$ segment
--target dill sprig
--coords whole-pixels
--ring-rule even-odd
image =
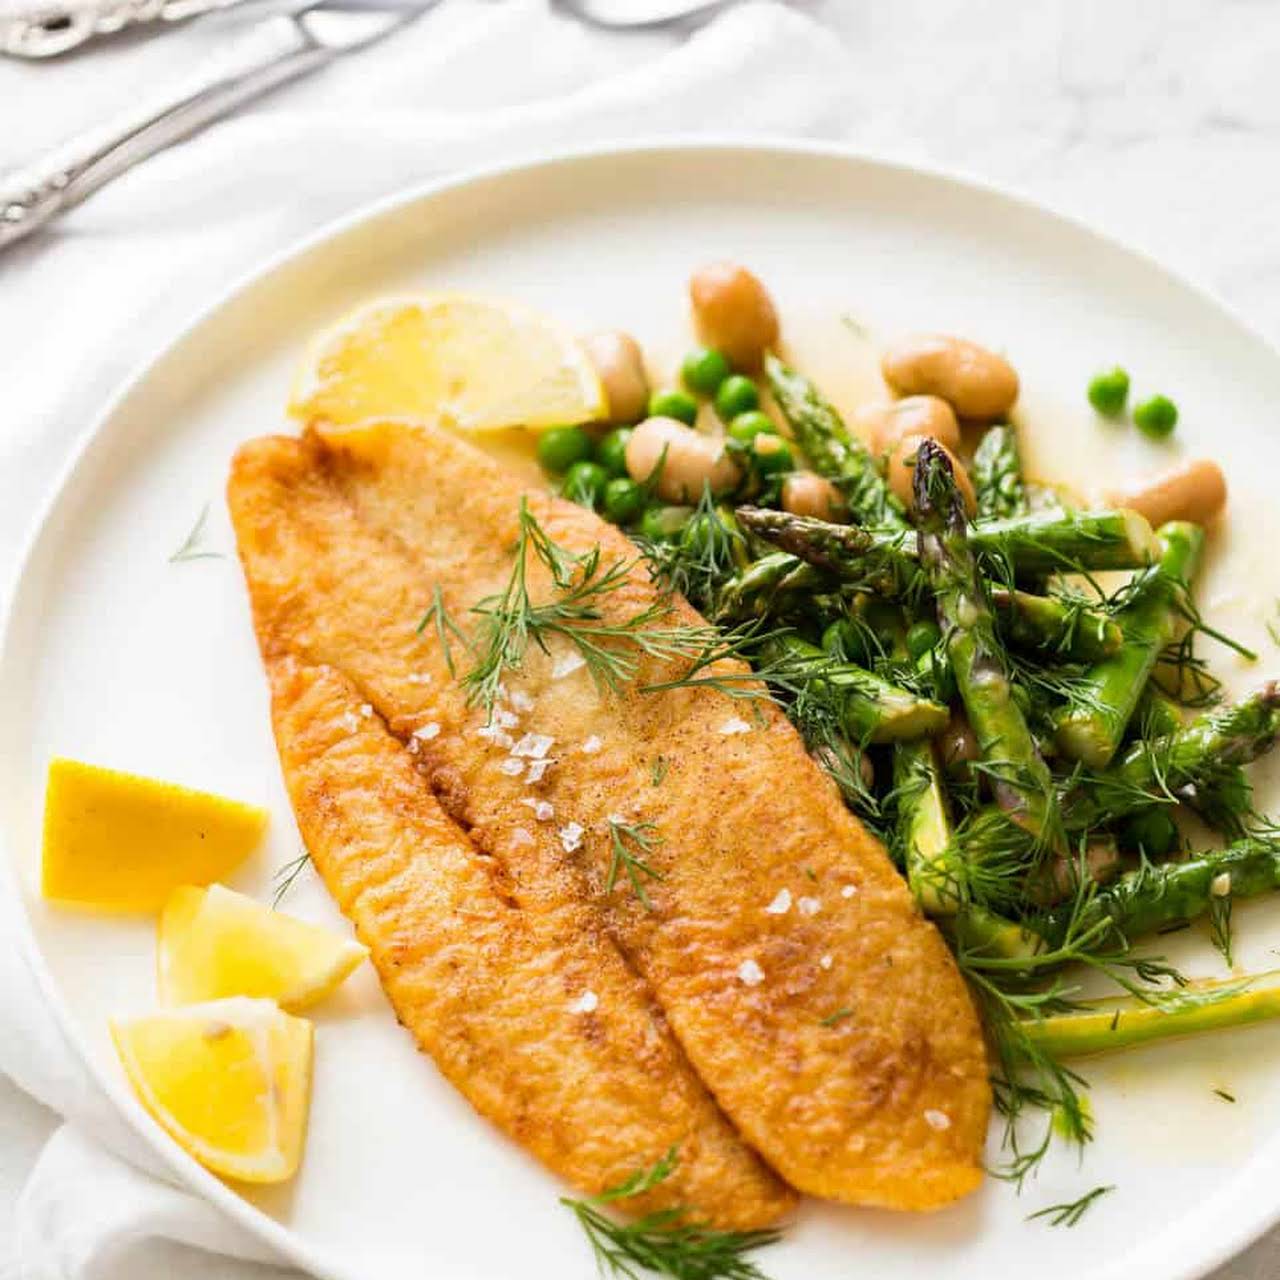
[[[549,639],[559,635],[577,649],[598,688],[615,692],[636,673],[640,655],[669,660],[697,657],[719,642],[719,634],[714,627],[666,624],[671,604],[663,599],[617,621],[605,620],[602,604],[629,581],[635,561],[604,562],[600,545],[580,555],[555,544],[521,499],[512,573],[502,592],[482,599],[471,609],[481,620],[474,642],[475,664],[463,679],[472,701],[491,709],[499,698],[505,674],[520,669],[531,643],[549,654]],[[536,604],[530,595],[529,572],[531,560],[548,570],[553,588],[551,599]]]
[[[222,552],[205,549],[201,546],[210,509],[207,502],[202,509],[194,524],[180,545],[169,558],[168,563],[175,563],[214,558],[226,558]]]
[[[650,864],[648,859],[660,847],[662,840],[656,833],[656,826],[650,822],[629,823],[617,816],[610,816],[607,821],[611,855],[604,888],[606,895],[612,893],[620,874],[625,873],[637,897],[646,910],[653,910],[653,904],[644,887],[644,879],[661,880],[664,876]]]
[[[451,640],[459,643],[469,652],[474,652],[469,638],[448,612],[444,602],[440,585],[436,584],[433,589],[432,602],[417,625],[416,634],[422,634],[429,626],[433,627],[437,635],[450,676],[456,678],[456,669],[451,646]]]
[[[561,1197],[560,1203],[574,1214],[591,1244],[600,1276],[640,1280],[642,1272],[684,1280],[765,1280],[764,1274],[744,1255],[776,1242],[780,1237],[778,1230],[724,1231],[713,1229],[689,1216],[691,1211],[679,1206],[650,1213],[629,1222],[621,1222],[605,1211],[620,1202],[652,1191],[671,1176],[678,1164],[678,1150],[673,1146],[661,1159],[599,1195],[581,1199]]]
[[[1100,1198],[1116,1189],[1114,1185],[1103,1185],[1094,1188],[1074,1201],[1047,1207],[1027,1215],[1027,1222],[1047,1217],[1050,1226],[1057,1226],[1075,1227],[1087,1210]]]
[[[747,561],[747,541],[731,511],[715,500],[705,484],[702,495],[680,535],[672,540],[637,539],[652,578],[665,594],[679,593],[700,609],[710,610],[719,590]]]
[[[310,854],[305,849],[300,855],[284,864],[273,874],[272,881],[273,891],[272,908],[276,910],[310,861]]]

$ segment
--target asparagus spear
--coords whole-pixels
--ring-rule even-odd
[[[946,705],[916,695],[855,664],[836,662],[820,648],[790,634],[770,641],[763,647],[761,676],[786,691],[800,690],[812,697],[833,700],[844,733],[855,743],[879,743],[929,736],[940,733],[950,718]]]
[[[967,518],[947,454],[931,440],[923,440],[917,453],[913,482],[918,528],[918,553],[934,591],[940,625],[959,691],[983,760],[989,767],[996,804],[1034,836],[1056,843],[1056,804],[1052,780],[1013,694],[1005,658],[969,540]]]
[[[998,556],[1020,575],[1044,575],[1059,571],[1133,569],[1153,563],[1160,555],[1161,547],[1148,522],[1135,511],[1125,509],[1109,511],[1048,512],[980,522],[972,533],[973,546],[987,556]]]
[[[1090,1055],[1195,1033],[1248,1025],[1280,1016],[1280,971],[1269,971],[1244,979],[1236,978],[1199,982],[1151,1000],[1131,996],[1082,1002],[1082,1009],[1028,1020],[1020,1025],[1030,1042],[1054,1058]]]
[[[992,603],[1002,635],[1015,646],[1051,651],[1066,662],[1094,663],[1112,655],[1120,649],[1123,639],[1119,626],[1102,613],[1084,603],[1037,595],[1018,590],[999,589],[992,592]]]
[[[1177,622],[1179,597],[1198,567],[1204,540],[1203,529],[1190,523],[1172,522],[1160,528],[1161,558],[1135,585],[1131,601],[1116,617],[1124,635],[1123,650],[1095,665],[1085,676],[1081,693],[1056,719],[1056,742],[1063,754],[1096,769],[1104,767],[1114,754],[1162,650],[1172,640]]]
[[[974,455],[971,472],[975,490],[979,520],[1005,518],[1026,514],[1028,507],[1015,431],[1010,424],[996,424],[989,428],[982,438]]]
[[[1153,559],[1152,546],[1159,547],[1149,525],[1133,512],[1043,513],[977,524],[969,531],[969,543],[978,554],[1010,564],[1019,576],[1043,575],[1068,566],[1086,569],[1118,569],[1143,567]],[[896,582],[909,583],[915,550],[901,531],[866,529],[775,511],[745,506],[736,510],[740,525],[754,535],[834,574],[863,581],[878,571],[891,569]]]
[[[1135,939],[1169,926],[1188,922],[1207,912],[1215,899],[1253,897],[1280,887],[1280,846],[1274,838],[1246,837],[1220,850],[1203,853],[1180,863],[1149,864],[1122,876],[1084,901],[1052,909],[1031,925],[1051,946],[1061,945],[1069,936],[1091,935],[1095,949],[1126,948]]]
[[[908,524],[903,506],[888,486],[869,450],[850,433],[834,407],[823,398],[811,381],[787,366],[775,356],[767,355],[764,367],[770,389],[793,434],[814,470],[836,482],[844,493],[853,516],[864,524],[905,529]]]
[[[954,855],[950,815],[935,746],[927,739],[897,742],[894,746],[894,783],[898,807],[897,832],[910,886],[924,913],[939,921],[960,947],[985,958],[1032,959],[1044,946],[1038,935],[987,909],[966,901],[947,860]]]
[[[737,515],[741,525],[753,535],[854,587],[892,596],[907,594],[919,578],[919,568],[907,534],[869,530],[763,508],[746,506],[738,509]]]
[[[832,585],[830,578],[819,569],[781,550],[759,558],[722,586],[710,611],[716,622],[741,622],[765,617],[775,612],[776,602],[805,598]]]

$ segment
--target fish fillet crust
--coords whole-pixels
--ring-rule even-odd
[[[571,897],[551,908],[522,909],[517,879],[557,875],[524,846],[506,850],[506,869],[491,865],[430,794],[407,751],[377,717],[362,715],[363,697],[340,672],[279,655],[268,659],[275,731],[286,782],[308,850],[327,887],[369,948],[383,985],[402,1023],[472,1105],[569,1182],[597,1193],[676,1147],[681,1155],[675,1175],[636,1207],[653,1208],[688,1202],[720,1225],[742,1227],[771,1223],[791,1206],[793,1197],[740,1141],[699,1082],[657,1014],[646,990]]]
[[[257,442],[240,451],[231,481],[231,503],[263,654],[294,653],[344,672],[417,758],[422,774],[450,814],[486,849],[528,839],[544,864],[581,877],[586,905],[651,989],[688,1058],[743,1137],[799,1191],[853,1203],[919,1210],[945,1204],[977,1186],[990,1100],[984,1044],[969,994],[937,931],[923,919],[880,844],[853,818],[781,713],[767,701],[741,702],[707,687],[644,693],[640,687],[679,675],[679,666],[635,653],[634,677],[617,693],[597,690],[567,644],[531,649],[519,671],[509,671],[493,724],[452,677],[472,660],[446,629],[415,625],[436,598],[456,623],[474,626],[473,606],[503,589],[511,573],[522,485],[474,448],[442,432],[379,423],[355,430]],[[555,542],[577,554],[599,547],[605,562],[634,560],[633,544],[586,509],[532,491],[527,506]],[[642,566],[599,603],[606,621],[620,623],[659,599]],[[606,891],[623,829],[646,835],[645,905],[624,873]],[[678,600],[664,625],[702,625],[690,607]],[[530,562],[530,591],[545,599],[546,575]]]

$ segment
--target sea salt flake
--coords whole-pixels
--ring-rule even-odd
[[[550,802],[532,797],[523,797],[521,803],[532,810],[535,817],[540,821],[549,821],[554,815],[554,807]]]
[[[602,746],[602,741],[598,735],[591,735],[582,742],[580,746],[580,751],[585,754],[593,754],[598,752]]]
[[[841,888],[840,893],[841,897],[845,899],[852,898],[857,892],[857,887],[852,884],[846,884]]]
[[[509,750],[514,745],[514,738],[504,730],[494,725],[486,725],[475,731],[477,736],[498,746]]]
[[[413,734],[413,738],[423,741],[428,741],[437,737],[441,733],[440,725],[435,722],[430,722],[416,729]]]
[[[1216,897],[1226,897],[1230,895],[1232,887],[1231,876],[1230,872],[1222,872],[1213,878],[1210,884],[1210,893]]]
[[[407,749],[410,754],[417,754],[420,749],[420,744],[417,739],[411,737],[407,744]]]
[[[580,847],[585,830],[581,825],[576,822],[571,821],[559,829],[558,833],[562,846],[566,852],[572,853]]]
[[[371,704],[367,703],[361,705],[360,709],[360,715],[364,718],[371,718],[373,714],[373,708]]]
[[[510,699],[511,704],[518,712],[527,712],[533,709],[534,705],[534,699],[526,692],[522,690],[517,690],[512,692]]]
[[[554,742],[554,738],[548,735],[529,732],[524,734],[512,749],[513,756],[537,759],[544,759]]]
[[[527,783],[537,783],[542,780],[547,770],[556,762],[553,758],[529,760],[527,767],[526,778]]]
[[[515,727],[518,723],[518,716],[512,712],[506,710],[502,708],[496,708],[493,712],[492,717],[492,721],[499,729],[509,729]]]
[[[745,986],[756,986],[763,982],[765,975],[758,963],[753,959],[747,959],[740,964],[736,972],[738,978]]]
[[[588,1014],[595,1011],[599,1003],[598,995],[588,988],[574,1001],[569,1006],[570,1012]]]
[[[724,735],[732,735],[746,733],[750,732],[751,727],[748,722],[738,717],[732,717],[721,724],[719,732]]]
[[[343,714],[342,721],[344,727],[348,733],[354,733],[358,731],[360,727],[360,722],[356,715],[349,711]]]
[[[764,909],[767,914],[776,915],[784,915],[790,910],[792,903],[791,892],[784,887]]]
[[[816,915],[819,911],[821,907],[821,901],[817,897],[805,896],[797,899],[797,906],[801,913],[810,916]]]
[[[826,954],[820,958],[819,965],[825,971],[829,971],[833,965],[833,956]]]
[[[511,840],[512,844],[519,846],[534,844],[534,839],[528,830],[522,827],[517,827],[512,830]]]
[[[411,684],[420,685],[430,684],[432,678],[431,674],[427,672],[410,673],[406,678],[407,682]]]
[[[560,679],[572,673],[585,666],[585,659],[580,652],[575,650],[565,653],[556,658],[551,669],[551,675],[553,679]]]
[[[934,1130],[940,1132],[948,1130],[951,1126],[951,1119],[945,1112],[935,1109],[926,1109],[923,1114],[924,1121]]]
[[[520,775],[523,770],[523,764],[520,760],[510,757],[500,763],[499,767],[501,772],[508,776],[515,777]]]

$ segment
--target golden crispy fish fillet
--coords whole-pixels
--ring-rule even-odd
[[[452,619],[469,622],[472,605],[503,587],[511,572],[521,485],[483,455],[444,433],[381,425],[304,441],[263,441],[242,451],[232,480],[232,506],[264,653],[294,650],[343,670],[417,754],[425,775],[450,812],[486,845],[520,827],[548,857],[587,876],[604,920],[632,965],[647,979],[690,1060],[744,1137],[795,1187],[823,1197],[900,1208],[930,1208],[975,1188],[990,1102],[984,1046],[970,997],[936,930],[922,919],[879,844],[849,814],[784,717],[766,701],[746,705],[707,688],[603,696],[574,662],[573,647],[531,653],[490,723],[450,676],[449,664],[470,661],[456,640],[447,653],[434,625],[414,631],[436,590]],[[579,507],[531,492],[528,506],[558,544],[579,554],[600,545],[606,561],[635,557],[626,537]],[[609,895],[604,890],[624,824],[646,836],[650,911],[622,874]],[[643,568],[600,603],[607,621],[622,621],[658,598]],[[635,684],[671,677],[671,663],[639,660]],[[698,615],[681,602],[664,625],[699,625]],[[529,575],[535,596],[548,585],[535,565]]]
[[[793,1197],[738,1139],[676,1046],[641,981],[628,970],[578,899],[541,893],[533,906],[521,901],[521,881],[540,887],[564,880],[558,867],[541,865],[538,849],[515,838],[485,857],[431,795],[409,754],[378,717],[362,715],[363,698],[347,678],[330,668],[304,665],[292,656],[268,657],[274,724],[284,775],[307,848],[325,883],[366,944],[398,1017],[472,1105],[554,1170],[580,1188],[597,1193],[677,1146],[681,1158],[673,1177],[647,1198],[646,1209],[691,1202],[720,1226],[747,1227],[771,1223],[792,1205]]]

